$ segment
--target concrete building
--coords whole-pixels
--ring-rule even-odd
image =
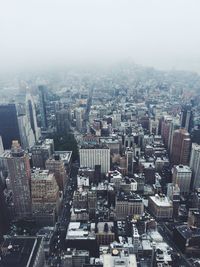
[[[60,202],[59,189],[54,174],[49,172],[48,170],[43,170],[37,169],[32,171],[31,176],[31,189],[32,209],[32,213],[34,218],[35,218],[37,223],[43,225],[54,225],[59,211]]]
[[[54,157],[47,159],[45,165],[48,170],[54,173],[56,180],[57,183],[59,187],[59,190],[63,191],[67,182],[68,176],[67,172],[66,171],[64,162],[61,159],[59,154],[55,154]]]
[[[137,267],[137,263],[135,254],[131,254],[123,253],[123,251],[120,251],[116,249],[115,248],[112,252],[112,254],[107,254],[103,255],[103,266],[106,267],[115,267],[119,266],[128,267]]]
[[[197,143],[192,143],[192,148],[190,160],[190,167],[192,171],[192,185],[193,189],[198,188],[200,187],[200,145],[196,144]]]
[[[149,199],[149,203],[148,205],[149,209],[157,219],[162,219],[166,218],[168,219],[172,218],[173,214],[173,209],[172,202],[164,195],[157,195],[157,194],[154,196],[150,196]]]
[[[13,195],[13,202],[15,214],[16,217],[19,218],[29,217],[31,214],[31,200],[30,189],[31,171],[28,154],[23,150],[18,142],[19,141],[13,141],[12,144],[11,151],[6,151],[3,155],[4,159],[6,160],[8,171],[8,177],[9,179],[8,188],[12,191]]]
[[[187,165],[189,164],[190,151],[190,147],[191,143],[190,134],[184,129],[177,129],[179,130],[175,130],[173,136],[171,154],[171,159],[173,164],[176,165],[180,164]]]
[[[110,245],[115,239],[114,226],[114,222],[98,222],[96,226],[96,230],[95,232],[98,245]]]
[[[116,198],[116,204],[115,208],[116,216],[117,219],[122,220],[126,218],[128,216],[132,216],[132,217],[136,216],[140,216],[143,214],[144,210],[144,205],[140,196],[132,192],[131,192],[128,194],[127,194],[123,192],[119,192]]]
[[[177,165],[179,166],[174,166],[173,170],[173,174],[172,179],[174,185],[178,184],[178,185],[180,189],[180,193],[184,195],[185,195],[189,194],[190,190],[190,187],[192,175],[192,171],[189,166],[183,165]]]
[[[69,132],[70,127],[70,123],[69,114],[68,110],[64,109],[61,110],[56,112],[56,128],[57,132],[59,135],[63,135]]]
[[[80,167],[88,167],[94,169],[96,165],[100,165],[101,167],[101,173],[107,173],[110,169],[110,149],[106,148],[97,148],[93,147],[95,148],[81,148],[79,149],[80,159]]]

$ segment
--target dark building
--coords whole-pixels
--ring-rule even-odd
[[[9,212],[7,208],[5,200],[3,190],[3,188],[0,182],[0,213],[1,211],[0,220],[0,241],[2,237],[7,231],[9,226]]]
[[[37,237],[31,237],[17,236],[15,237],[7,237],[4,241],[1,247],[0,267],[43,267],[44,265],[44,257],[43,242],[41,237],[35,238]]]
[[[47,96],[46,87],[41,85],[41,86],[38,87],[39,93],[39,99],[40,103],[39,104],[41,119],[41,127],[44,129],[48,128],[47,127],[47,117],[46,106]]]
[[[59,111],[56,114],[56,126],[57,132],[60,136],[61,135],[65,134],[69,132],[70,125],[69,118],[69,114],[67,110],[64,109]]]
[[[2,138],[4,149],[8,149],[11,147],[12,141],[13,140],[20,140],[20,134],[19,130],[18,121],[17,112],[15,104],[1,104],[0,107],[0,134],[2,137]]]
[[[174,240],[174,241],[183,253],[189,254],[195,256],[193,255],[199,256],[200,250],[200,228],[193,228],[186,225],[181,225],[174,228],[173,236]]]
[[[190,105],[186,105],[182,107],[181,114],[181,127],[184,128],[190,133],[193,127],[193,113],[191,109],[191,106]]]

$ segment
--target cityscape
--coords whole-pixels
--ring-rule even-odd
[[[153,65],[136,63],[132,58],[123,58],[104,65],[98,62],[66,64],[64,60],[60,66],[37,67],[2,71],[0,62],[0,267],[178,267],[200,266],[200,74],[188,65],[188,69],[170,68],[163,69]]]

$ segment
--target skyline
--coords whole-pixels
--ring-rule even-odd
[[[88,0],[82,1],[78,0],[72,1],[55,0],[49,1],[28,1],[20,0],[11,4],[11,1],[1,2],[0,19],[0,32],[1,36],[0,53],[0,71],[12,70],[16,71],[20,70],[41,70],[55,67],[75,65],[91,65],[89,64],[106,65],[111,64],[127,60],[131,60],[138,64],[163,70],[183,70],[194,71],[200,73],[200,53],[198,48],[200,44],[200,37],[197,33],[200,20],[198,16],[198,12],[200,5],[199,1],[177,0],[161,2],[157,0],[146,1],[142,0],[126,1],[118,1],[108,0],[94,1]]]

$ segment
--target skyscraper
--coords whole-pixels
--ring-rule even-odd
[[[39,104],[41,119],[41,127],[44,129],[48,128],[47,127],[47,121],[46,106],[46,87],[41,85],[41,86],[38,87],[39,93]]]
[[[31,215],[31,207],[30,186],[31,170],[30,168],[29,157],[27,153],[25,153],[24,149],[23,151],[18,141],[13,141],[12,144],[11,151],[4,155],[7,163],[8,171],[9,184],[8,186],[12,191],[13,202],[15,213],[16,218],[23,218]]]
[[[180,193],[184,195],[188,194],[190,191],[190,186],[191,182],[192,172],[189,166],[183,165],[178,165],[173,168],[173,176],[172,178],[174,187],[177,184],[180,189]]]
[[[190,167],[192,170],[192,185],[193,189],[199,188],[200,186],[200,145],[193,143],[192,146],[192,148],[190,160]]]
[[[0,107],[0,134],[2,137],[2,138],[4,149],[10,149],[11,143],[12,145],[12,140],[20,140],[20,134],[18,122],[17,111],[15,104],[1,104]]]
[[[174,165],[180,165],[178,164],[188,165],[189,161],[190,153],[190,149],[191,141],[190,136],[186,129],[177,129],[179,130],[175,130],[173,136],[171,152],[171,160]]]
[[[61,135],[65,134],[69,132],[69,125],[70,127],[69,118],[69,114],[67,110],[65,109],[61,110],[56,113],[56,123],[57,133]]]
[[[181,114],[181,127],[185,128],[188,132],[191,132],[193,125],[193,113],[191,109],[191,106],[190,105],[186,105],[182,107]]]

